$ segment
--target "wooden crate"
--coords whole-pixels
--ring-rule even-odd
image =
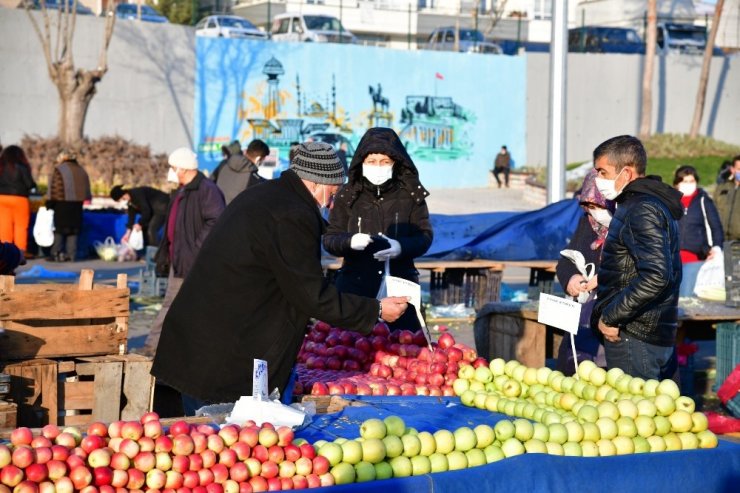
[[[129,308],[129,293],[125,274],[119,274],[115,287],[93,283],[94,271],[82,270],[78,285],[52,284],[15,285],[13,276],[0,276],[0,326],[4,331],[0,336],[0,356],[4,360],[23,360],[37,358],[62,358],[80,356],[126,354]]]
[[[57,361],[48,359],[32,360],[16,363],[0,363],[5,372],[11,375],[11,398],[18,406],[18,426],[39,427],[49,423],[60,425],[84,425],[94,421],[110,422],[121,419],[128,420],[138,419],[142,414],[151,410],[155,379],[150,374],[152,360],[144,356],[131,354],[88,357]]]
[[[13,429],[17,427],[17,405],[14,403],[0,400],[0,429]]]

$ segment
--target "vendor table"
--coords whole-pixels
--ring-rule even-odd
[[[555,492],[573,491],[626,492],[736,492],[740,483],[740,445],[721,439],[716,449],[626,455],[622,456],[585,458],[553,456],[544,454],[526,454],[486,465],[462,470],[331,487],[328,491],[353,493],[370,492],[487,492],[496,491]],[[492,425],[508,416],[463,406],[456,397],[367,397],[351,396],[367,406],[347,406],[341,412],[317,416],[309,426],[295,434],[312,442],[321,439],[332,440],[338,437],[355,438],[359,436],[359,426],[364,419],[397,415],[419,431],[454,430],[460,426]]]

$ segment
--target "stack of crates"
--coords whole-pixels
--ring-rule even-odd
[[[718,324],[717,329],[716,346],[717,350],[716,365],[716,381],[715,390],[719,388],[733,370],[740,362],[740,323],[733,322]],[[740,392],[734,398],[727,402],[726,406],[734,416],[740,417]]]
[[[147,246],[145,252],[145,268],[140,271],[138,278],[139,284],[138,295],[149,297],[163,297],[167,289],[168,277],[158,277],[156,271],[156,263],[155,258],[158,247]]]
[[[726,241],[723,246],[724,250],[725,268],[726,306],[733,308],[740,308],[740,241]]]

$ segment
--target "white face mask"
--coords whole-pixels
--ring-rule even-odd
[[[682,182],[678,184],[678,190],[685,196],[689,196],[695,193],[697,189],[697,184],[695,183],[690,183]]]
[[[393,170],[393,166],[382,166],[364,165],[363,163],[363,175],[368,181],[374,185],[378,186],[386,182],[392,178]]]
[[[175,169],[170,167],[168,171],[167,177],[167,181],[172,183],[179,184],[179,180],[176,172]]]
[[[612,217],[611,213],[606,209],[599,208],[595,208],[588,211],[595,221],[605,227],[608,227],[611,221]]]
[[[596,186],[599,191],[606,199],[611,200],[615,200],[619,195],[622,191],[617,191],[615,187],[615,183],[617,179],[626,168],[623,168],[617,175],[614,179],[608,179],[597,177],[595,178],[595,182]]]

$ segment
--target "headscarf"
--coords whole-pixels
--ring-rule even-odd
[[[587,215],[590,224],[597,237],[595,241],[591,243],[591,250],[599,250],[603,245],[609,228],[599,223],[593,218],[585,204],[593,204],[606,209],[613,213],[614,209],[614,202],[606,199],[597,188],[596,183],[597,171],[593,169],[585,176],[580,193],[578,195],[579,202]]]

